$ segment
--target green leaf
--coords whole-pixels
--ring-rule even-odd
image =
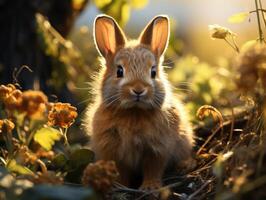
[[[228,22],[231,23],[240,23],[244,21],[249,15],[249,12],[240,12],[242,13],[238,13],[233,15],[228,18]]]
[[[16,173],[25,175],[26,174],[33,174],[33,172],[31,170],[24,166],[17,164],[16,160],[13,159],[11,160],[7,163],[7,169],[12,172],[16,172]]]
[[[67,181],[75,183],[80,183],[81,178],[84,170],[86,166],[90,163],[94,161],[94,154],[91,150],[83,148],[84,149],[79,149],[75,150],[70,154],[68,163],[66,165],[67,176],[65,178]]]
[[[59,153],[59,155],[58,153],[52,161],[52,164],[57,168],[63,168],[66,164],[68,161],[68,160],[64,154],[63,153]]]
[[[81,167],[79,166],[84,166],[94,161],[94,152],[88,149],[84,148],[80,149],[78,149],[73,152],[70,156],[69,158],[71,166],[74,168]]]
[[[132,8],[139,9],[141,9],[148,5],[149,0],[131,0],[131,4]]]
[[[36,132],[34,136],[34,141],[40,144],[43,148],[47,150],[51,150],[51,149],[55,142],[56,141],[60,140],[61,136],[62,136],[59,130],[55,129],[51,127],[45,127],[36,131]]]

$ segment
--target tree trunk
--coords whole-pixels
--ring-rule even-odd
[[[40,89],[49,95],[54,94],[58,95],[63,102],[65,100],[72,103],[74,100],[72,96],[69,92],[65,83],[59,91],[56,91],[53,86],[48,84],[53,68],[51,60],[40,47],[37,34],[35,14],[39,12],[40,13],[47,17],[53,27],[64,37],[66,37],[70,31],[78,14],[83,10],[88,2],[88,0],[84,0],[82,4],[79,8],[73,6],[73,0],[0,0],[0,78],[1,84],[11,83],[17,80],[20,86],[24,89]],[[23,65],[29,66],[32,70],[32,72],[24,69],[18,75],[18,77],[14,77],[16,69],[18,69]]]

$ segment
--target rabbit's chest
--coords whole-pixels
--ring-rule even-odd
[[[163,124],[159,129],[156,125],[152,124],[147,124],[140,127],[136,124],[129,127],[125,129],[125,127],[121,128],[117,128],[119,133],[120,141],[117,147],[117,151],[119,159],[126,163],[126,164],[130,166],[137,167],[142,160],[145,155],[145,153],[150,152],[158,155],[163,154],[174,145],[170,145],[174,139],[170,137],[170,135],[165,132],[165,128]]]

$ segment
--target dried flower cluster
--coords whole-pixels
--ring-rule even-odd
[[[77,109],[68,103],[48,103],[48,98],[43,92],[30,90],[22,92],[18,89],[12,84],[6,85],[0,85],[0,99],[4,105],[6,110],[10,113],[17,111],[21,113],[25,113],[27,117],[34,118],[35,116],[42,117],[47,116],[46,113],[49,109],[48,120],[48,124],[52,126],[58,126],[62,128],[67,128],[72,125],[75,120],[77,116]]]
[[[0,99],[4,104],[6,108],[7,109],[12,111],[13,110],[18,108],[21,102],[21,100],[22,92],[16,88],[13,84],[9,84],[7,85],[1,85],[0,88]]]
[[[69,104],[70,103],[52,103],[51,106],[51,110],[49,111],[48,118],[48,124],[51,126],[58,126],[63,128],[67,128],[72,125],[75,120],[75,119],[77,116],[77,109]]]
[[[35,91],[29,90],[22,93],[22,98],[20,108],[21,111],[26,113],[28,115],[26,116],[31,116],[37,113],[43,114],[44,113],[46,109],[46,105],[48,102],[48,100],[45,94],[42,93],[44,92],[39,91]]]
[[[27,117],[31,117],[36,114],[41,114],[42,116],[46,109],[46,105],[48,101],[48,100],[45,94],[44,94],[40,91],[34,91],[30,90],[23,92],[22,92],[18,89],[12,84],[7,84],[9,85],[1,85],[0,88],[0,99],[4,104],[6,109],[10,112],[16,111],[25,113]]]
[[[83,185],[90,186],[94,188],[95,190],[106,193],[112,186],[119,174],[114,161],[108,161],[100,160],[95,163],[92,163],[88,165],[85,169],[83,173],[82,181]]]
[[[254,91],[255,88],[257,84],[258,80],[260,80],[263,88],[266,88],[266,46],[264,45],[257,45],[259,44],[251,46],[241,53],[237,59],[236,66],[238,71],[238,75],[236,79],[236,83],[239,89],[244,92],[249,92]]]
[[[7,119],[2,119],[4,120],[0,120],[0,133],[5,132],[11,132],[14,128],[15,126],[13,122]]]

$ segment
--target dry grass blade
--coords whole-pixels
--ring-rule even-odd
[[[195,198],[196,196],[197,195],[206,187],[214,180],[209,180],[207,181],[197,190],[188,197],[187,200],[191,200]]]

